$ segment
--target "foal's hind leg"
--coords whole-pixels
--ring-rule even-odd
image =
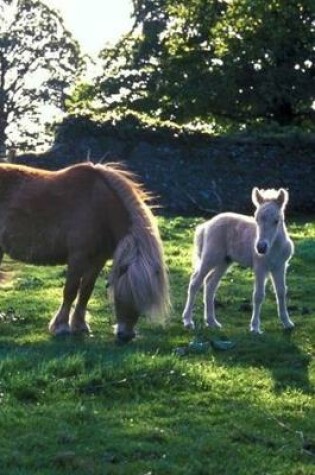
[[[182,317],[185,328],[190,329],[194,329],[195,326],[192,315],[193,306],[195,301],[196,295],[204,280],[209,270],[207,263],[201,262],[200,266],[195,270],[190,279],[186,304],[183,313]]]
[[[207,326],[212,327],[216,327],[221,328],[221,324],[217,320],[215,316],[215,308],[214,304],[215,294],[216,290],[223,275],[229,266],[228,264],[222,263],[212,270],[212,271],[206,278],[204,284],[204,319]]]
[[[90,332],[90,328],[86,320],[86,310],[87,304],[94,288],[95,282],[99,274],[105,263],[105,259],[101,259],[101,260],[97,262],[87,271],[83,274],[79,290],[79,294],[75,309],[70,319],[70,329],[71,333],[75,333]]]
[[[81,274],[80,270],[77,266],[73,266],[69,265],[67,272],[66,282],[64,287],[63,296],[63,301],[61,306],[56,314],[52,319],[49,324],[49,330],[52,334],[57,335],[70,334],[69,316],[72,304],[77,296],[78,289],[80,284]]]

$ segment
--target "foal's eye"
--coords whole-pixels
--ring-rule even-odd
[[[278,225],[279,221],[280,220],[276,219],[274,221],[274,225]]]

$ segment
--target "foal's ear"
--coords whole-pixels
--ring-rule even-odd
[[[253,204],[257,207],[261,205],[263,203],[264,199],[260,191],[257,187],[254,187],[252,190],[252,200]]]
[[[289,195],[286,189],[280,188],[278,192],[278,195],[276,201],[280,207],[285,207],[287,203],[289,198]]]

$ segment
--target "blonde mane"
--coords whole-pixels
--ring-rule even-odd
[[[131,172],[124,169],[120,163],[108,163],[105,165],[96,165],[96,168],[100,168],[105,174],[109,186],[116,192],[126,208],[134,226],[139,221],[143,225],[154,228],[159,238],[159,233],[156,224],[156,220],[148,204],[152,199],[152,195],[144,189],[143,185],[138,182],[135,175]]]
[[[156,220],[147,202],[151,199],[151,195],[144,190],[141,184],[136,181],[133,174],[122,169],[120,165],[119,164],[96,165],[102,172],[108,186],[117,194],[127,210],[130,217],[131,225],[128,234],[122,239],[117,248],[114,255],[113,267],[110,280],[114,296],[119,297],[120,300],[128,298],[132,301],[139,312],[163,319],[167,315],[170,303],[168,276],[165,269],[163,248]]]

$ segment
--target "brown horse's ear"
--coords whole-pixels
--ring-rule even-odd
[[[253,204],[257,207],[261,205],[262,204],[264,200],[262,194],[261,196],[260,190],[256,187],[255,186],[252,190],[252,200]]]
[[[280,188],[278,192],[278,195],[276,201],[280,207],[285,207],[287,203],[289,198],[289,195],[286,189]]]

